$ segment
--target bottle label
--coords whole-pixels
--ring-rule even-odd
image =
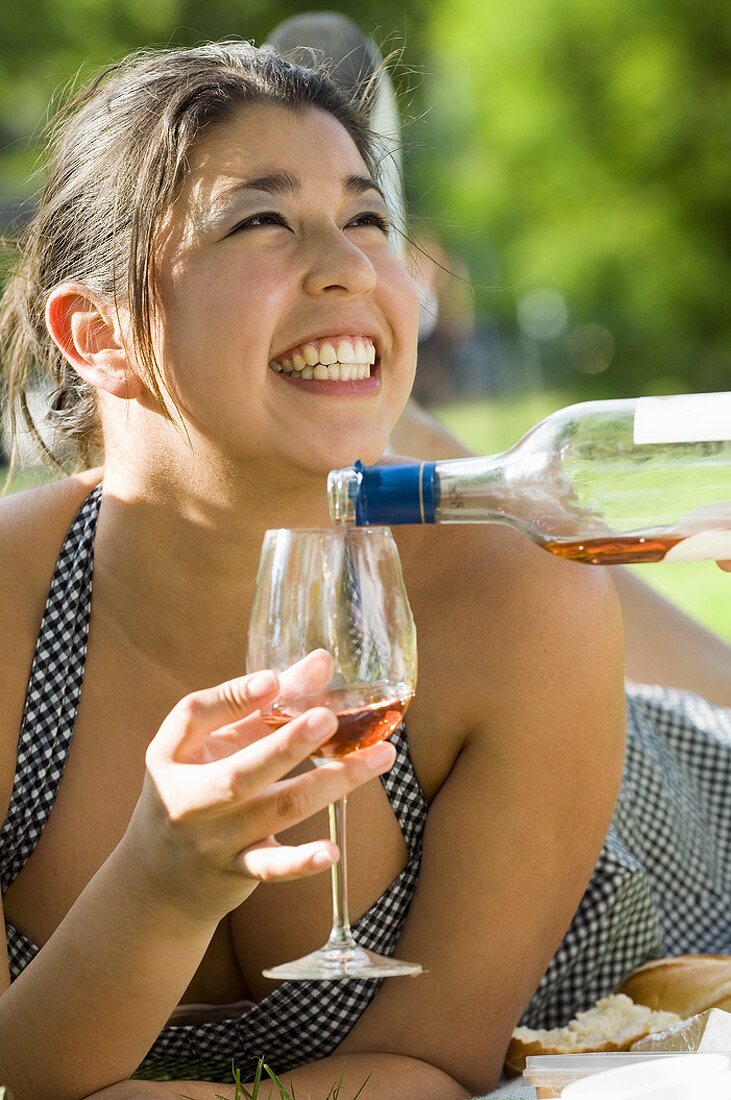
[[[638,398],[635,410],[633,439],[635,444],[685,443],[707,441],[731,441],[731,392]]]

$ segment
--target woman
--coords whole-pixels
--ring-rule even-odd
[[[83,93],[59,125],[46,188],[4,297],[1,331],[10,396],[22,403],[32,363],[57,382],[52,415],[59,450],[98,466],[3,502],[0,516],[4,568],[0,612],[6,638],[0,732],[3,904],[10,964],[0,964],[0,1079],[22,1098],[215,1096],[235,1061],[246,1077],[261,1054],[303,1094],[325,1095],[347,1058],[347,1081],[381,1098],[457,1100],[496,1082],[511,1030],[530,1001],[528,1023],[580,1006],[658,948],[641,907],[641,935],[587,937],[586,928],[643,880],[610,824],[622,773],[625,724],[619,615],[606,574],[557,561],[507,530],[400,530],[397,539],[419,634],[420,678],[405,737],[312,772],[300,764],[334,730],[334,716],[321,708],[271,734],[257,716],[279,687],[267,670],[242,678],[246,624],[263,530],[273,526],[326,525],[324,472],[354,459],[377,460],[408,396],[414,371],[418,310],[413,285],[389,246],[388,213],[374,183],[375,164],[357,113],[323,79],[240,42],[133,56]],[[261,970],[317,946],[329,917],[325,871],[338,856],[325,837],[322,809],[346,790],[350,796],[352,911],[385,948],[419,960],[427,972],[415,982],[285,983],[273,992]],[[288,365],[344,340],[375,351],[374,376],[357,384],[292,377]],[[328,658],[316,653],[292,673],[314,687],[328,676]],[[169,1084],[127,1080],[140,1067],[141,1077],[177,1074]]]

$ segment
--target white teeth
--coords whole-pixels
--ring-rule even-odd
[[[349,364],[357,361],[352,343],[348,340],[343,340],[338,343],[337,350],[337,359],[341,364],[345,363]]]
[[[318,347],[313,343],[306,343],[286,357],[273,361],[269,364],[276,373],[294,374],[299,378],[324,380],[331,379],[348,381],[371,377],[370,367],[376,363],[376,349],[369,338],[357,337],[353,339],[344,338],[338,341],[324,341]]]
[[[328,380],[345,382],[371,378],[370,364],[366,363],[343,364],[337,363],[327,365],[319,363],[313,367],[307,365],[300,371],[288,370],[276,361],[269,364],[276,373],[284,372],[297,379],[326,381]]]

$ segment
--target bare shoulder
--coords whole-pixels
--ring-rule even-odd
[[[397,534],[418,632],[420,671],[414,718],[424,715],[419,727],[432,728],[436,714],[445,753],[459,752],[472,729],[501,738],[510,729],[513,749],[520,751],[546,724],[568,728],[567,716],[577,700],[608,695],[623,706],[621,614],[614,589],[605,569],[558,560],[506,526],[465,526],[405,529]],[[434,759],[435,746],[431,744],[428,759]]]
[[[61,542],[76,512],[87,495],[101,479],[101,469],[94,469],[80,473],[5,497],[0,500],[0,558],[2,565],[0,576],[0,614],[15,603],[25,604],[34,580],[50,576],[48,566],[52,570]]]
[[[14,774],[17,739],[27,683],[41,620],[55,563],[66,532],[84,499],[101,478],[101,470],[90,470],[61,480],[11,495],[0,500],[0,630],[3,658],[0,662],[0,814],[0,821],[4,819]]]

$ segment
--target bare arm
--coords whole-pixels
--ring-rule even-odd
[[[325,708],[314,708],[272,733],[257,709],[274,699],[280,683],[272,673],[258,677],[248,676],[187,697],[170,713],[148,748],[146,782],[125,836],[88,885],[45,946],[0,999],[0,1080],[25,1100],[77,1100],[129,1076],[144,1057],[188,985],[221,918],[249,897],[262,878],[275,883],[319,873],[337,859],[337,851],[327,840],[294,846],[279,846],[274,835],[311,815],[393,765],[394,748],[382,745],[293,777],[288,774],[334,733],[338,719]],[[298,663],[299,682],[316,691],[331,675],[331,658],[320,652]]]
[[[159,902],[151,903],[135,863],[121,846],[108,859],[36,958],[0,998],[0,1078],[25,1100],[40,1100],[52,1096],[61,1100],[76,1100],[91,1091],[130,1074],[141,1061],[187,986],[212,936],[216,923],[194,920]]]
[[[468,1092],[440,1070],[416,1059],[384,1054],[353,1055],[346,1057],[333,1056],[299,1068],[292,1073],[281,1075],[282,1083],[300,1099],[326,1100],[343,1074],[343,1099],[349,1100],[368,1079],[361,1095],[364,1100],[468,1100]],[[179,1100],[183,1096],[195,1100],[236,1100],[236,1087],[212,1082],[181,1081],[154,1083],[127,1081],[103,1090],[86,1100]],[[259,1096],[261,1100],[281,1100],[278,1089],[265,1077]]]
[[[650,683],[692,691],[719,705],[731,707],[731,647],[642,582],[632,573],[622,568],[610,570],[622,606],[625,640],[625,669],[627,678],[638,683]]]
[[[459,562],[459,571],[441,564],[442,582],[426,588],[440,594],[431,624],[420,621],[420,691],[414,703],[434,730],[434,753],[454,728],[461,730],[461,750],[429,809],[420,878],[397,955],[420,960],[426,972],[413,982],[387,982],[340,1046],[336,1054],[395,1053],[432,1064],[473,1094],[486,1092],[497,1084],[511,1033],[567,929],[589,879],[609,825],[622,770],[625,720],[621,657],[621,628],[615,596],[605,575],[555,560],[510,532],[473,528],[469,534],[440,531],[440,547],[430,546],[434,561]]]

